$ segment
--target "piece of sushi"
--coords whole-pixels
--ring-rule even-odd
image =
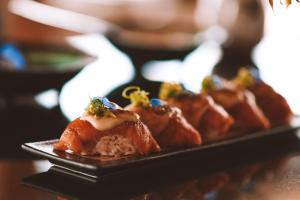
[[[176,106],[182,110],[184,116],[191,125],[199,131],[202,135],[204,142],[211,142],[221,140],[228,136],[229,130],[232,125],[234,121],[232,117],[219,105],[215,103],[213,99],[208,95],[197,94],[184,90],[182,86],[176,83],[162,83],[158,97],[166,101],[171,105]]]
[[[177,107],[171,106],[164,102],[158,99],[148,99],[148,93],[142,90],[138,87],[130,87],[123,91],[123,97],[131,99],[131,104],[124,108],[140,115],[142,123],[145,123],[150,130],[152,134],[162,148],[168,148],[191,147],[200,145],[202,142],[201,136],[197,130],[193,128],[193,126],[189,124],[182,114],[181,110]]]
[[[234,129],[241,131],[256,131],[268,129],[270,126],[269,120],[266,117],[263,112],[256,103],[254,95],[248,90],[243,89],[239,89],[234,83],[221,78],[215,75],[205,77],[202,83],[202,94],[209,95],[214,99],[216,103],[220,104],[234,119]]]
[[[113,103],[108,101],[107,98],[96,97],[91,100],[86,110],[81,117],[77,118],[68,125],[64,131],[58,143],[54,145],[54,150],[69,150],[77,154],[86,155],[94,155],[118,157],[132,155],[145,155],[154,152],[160,152],[160,147],[152,136],[149,130],[140,120],[137,114],[127,110],[125,110]]]
[[[257,69],[252,69],[248,70],[245,68],[241,68],[238,73],[237,77],[234,79],[234,83],[239,87],[250,90],[254,95],[256,99],[256,102],[263,111],[266,116],[269,120],[272,126],[284,125],[289,123],[292,119],[293,113],[287,101],[283,96],[278,93],[269,85],[262,80],[259,74]]]

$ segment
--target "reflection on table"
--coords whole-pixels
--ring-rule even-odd
[[[138,172],[126,173],[121,173],[101,178],[95,182],[82,176],[76,178],[61,172],[52,166],[48,171],[28,177],[23,180],[26,186],[35,187],[35,192],[40,193],[40,189],[48,192],[42,193],[60,199],[109,199],[150,200],[157,200],[170,199],[175,200],[192,199],[214,200],[265,199],[274,200],[287,198],[296,200],[300,196],[299,185],[300,144],[298,137],[294,135],[291,135],[286,137],[282,137],[277,140],[270,139],[260,143],[255,143],[242,145],[237,149],[224,149],[224,155],[220,156],[216,155],[207,159],[204,164],[200,161],[189,165],[180,163],[171,167],[165,166],[159,169]],[[31,188],[21,188],[25,191],[32,191]],[[44,168],[35,171],[43,171]],[[45,163],[40,163],[42,167]]]

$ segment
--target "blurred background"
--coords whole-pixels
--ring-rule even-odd
[[[295,113],[300,113],[299,73],[300,31],[299,21],[300,17],[300,7],[298,3],[292,4],[287,8],[278,1],[274,2],[274,10],[266,0],[94,0],[1,0],[0,29],[0,122],[5,140],[0,146],[3,155],[14,152],[20,153],[20,143],[57,138],[69,121],[79,116],[92,96],[106,96],[123,106],[128,103],[121,98],[121,91],[127,85],[139,85],[150,91],[151,96],[156,96],[160,81],[177,81],[183,83],[186,88],[195,92],[199,91],[201,81],[205,75],[215,73],[226,78],[232,78],[240,66],[250,66],[259,68],[262,78],[287,98]]]

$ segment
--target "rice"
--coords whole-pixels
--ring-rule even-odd
[[[101,155],[106,156],[122,156],[134,154],[137,152],[135,147],[133,145],[130,140],[120,135],[112,135],[110,136],[106,136],[102,137],[96,145],[95,147],[95,151]]]

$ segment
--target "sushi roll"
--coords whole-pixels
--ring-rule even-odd
[[[134,155],[145,155],[154,152],[160,152],[160,147],[152,136],[148,128],[141,121],[139,115],[133,112],[123,109],[114,103],[110,102],[107,98],[96,97],[91,99],[84,113],[80,117],[69,123],[69,124],[64,131],[59,141],[54,145],[54,149],[64,151],[68,150],[74,153],[82,155],[95,155],[115,157]]]
[[[224,139],[228,136],[229,130],[233,123],[233,119],[220,105],[216,104],[214,100],[208,95],[197,94],[184,90],[180,84],[176,83],[166,83],[162,83],[158,97],[168,102],[171,106],[176,106],[182,110],[184,116],[191,125],[199,131],[202,135],[204,143],[216,141]]]
[[[198,131],[194,129],[192,125],[189,124],[182,114],[181,110],[177,107],[168,105],[167,103],[158,99],[149,99],[146,91],[140,89],[139,87],[134,86],[126,88],[123,92],[123,97],[130,99],[131,103],[124,109],[137,113],[141,117],[141,121],[147,125],[153,136],[157,141],[161,148],[170,148],[191,147],[200,145],[202,141],[201,137]]]
[[[234,83],[221,78],[215,75],[205,77],[202,83],[202,89],[201,93],[204,95],[209,95],[214,99],[216,103],[220,104],[234,119],[235,123],[233,124],[235,129],[243,132],[256,131],[268,129],[270,125],[269,121],[261,110],[256,103],[254,94],[248,90],[242,89],[244,90],[239,89]]]
[[[237,77],[234,79],[234,83],[239,87],[243,89],[247,89],[251,91],[254,95],[256,99],[256,102],[261,109],[269,120],[272,126],[276,126],[288,124],[291,120],[293,115],[292,111],[287,101],[283,96],[278,93],[269,85],[262,80],[259,74],[257,69],[252,69],[248,70],[245,68],[241,68],[238,73]]]

